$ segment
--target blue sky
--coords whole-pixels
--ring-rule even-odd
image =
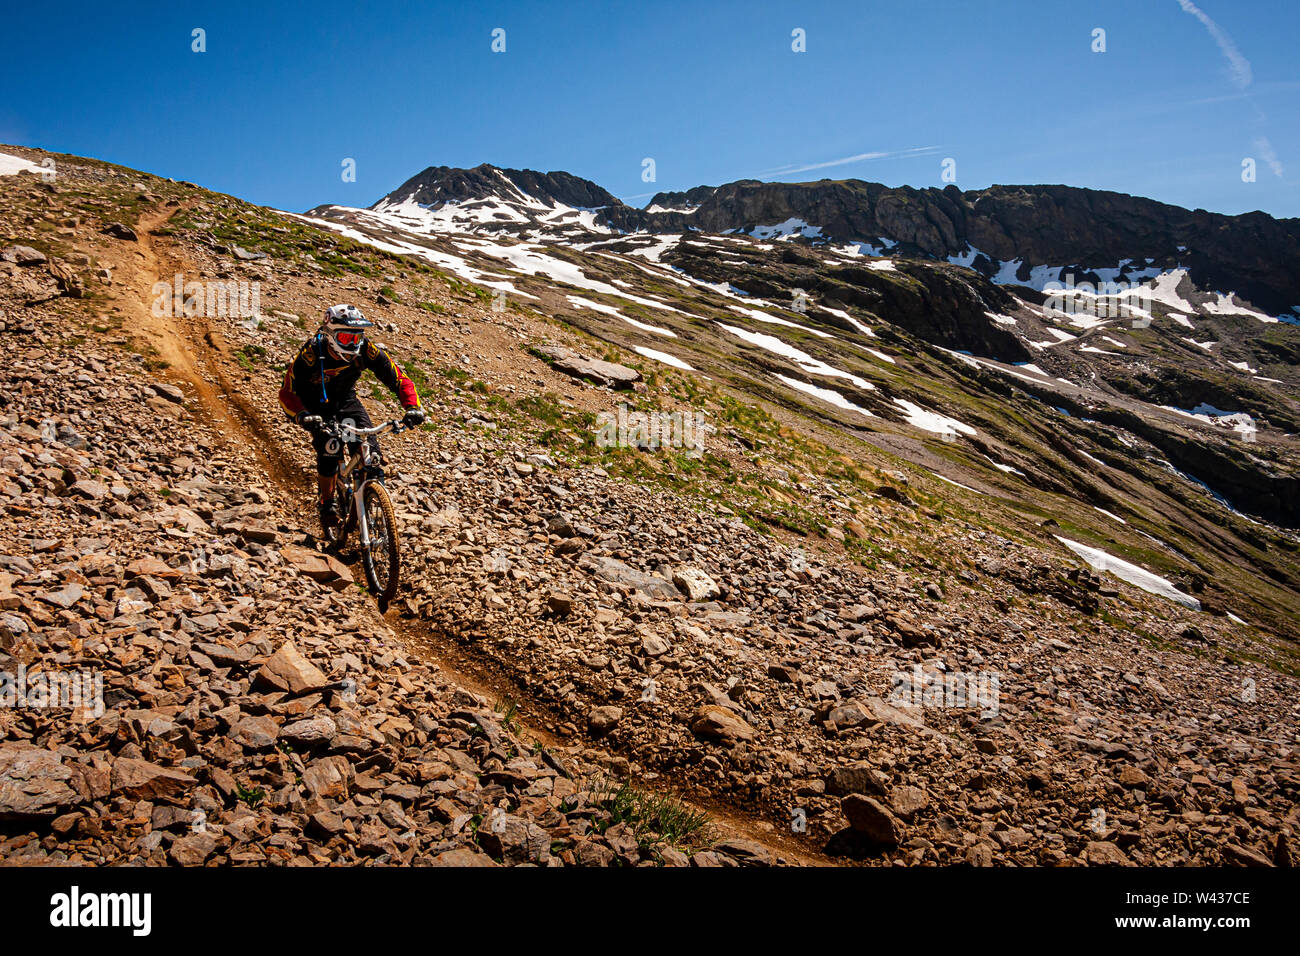
[[[254,202],[299,211],[322,202],[367,205],[428,165],[494,165],[566,170],[593,180],[632,204],[644,205],[653,192],[740,179],[858,178],[895,185],[942,186],[943,159],[955,160],[956,184],[966,190],[996,183],[1063,183],[1122,191],[1219,212],[1300,216],[1300,70],[1295,51],[1300,5],[1292,0],[1186,0],[818,2],[400,3],[112,3],[9,4],[0,41],[0,141],[88,155],[207,186]],[[206,30],[206,53],[191,51],[194,28]],[[505,29],[505,53],[491,52],[493,29]],[[806,53],[791,50],[795,28],[806,31]],[[1095,28],[1105,29],[1106,52],[1092,52]],[[356,182],[343,182],[342,162],[356,161]],[[1245,158],[1255,159],[1255,182],[1241,180]],[[641,179],[646,157],[655,160],[655,182]]]

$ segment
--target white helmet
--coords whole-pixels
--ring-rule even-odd
[[[328,308],[325,313],[321,332],[325,337],[330,350],[339,358],[350,361],[359,356],[365,344],[365,329],[373,327],[373,323],[366,319],[357,307],[346,304],[340,304]]]

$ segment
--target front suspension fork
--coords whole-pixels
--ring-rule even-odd
[[[368,573],[373,571],[373,558],[370,545],[370,537],[365,506],[365,492],[371,480],[367,479],[360,484],[353,497],[353,505],[356,510],[358,534],[364,566]]]

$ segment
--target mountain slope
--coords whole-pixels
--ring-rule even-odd
[[[931,261],[854,256],[794,240],[596,235],[569,246],[466,234],[412,234],[360,210],[316,222],[76,157],[57,158],[63,179],[51,192],[31,176],[0,183],[0,320],[17,356],[0,374],[4,668],[105,667],[113,690],[105,716],[82,725],[31,710],[0,711],[4,759],[43,769],[40,806],[0,809],[4,858],[196,862],[349,861],[729,864],[832,859],[881,864],[1254,864],[1287,861],[1296,823],[1294,534],[1237,514],[1173,471],[1151,437],[1285,465],[1290,444],[1272,424],[1247,443],[1231,427],[1161,409],[1105,382],[1115,358],[1030,344],[1068,326],[1082,344],[1120,336],[1150,364],[1187,331],[1159,307],[1149,328],[1077,327],[960,267]],[[407,557],[405,590],[383,620],[340,573],[309,561],[310,448],[275,405],[282,365],[329,303],[356,301],[418,384],[431,426],[383,443]],[[600,774],[685,798],[739,832],[708,840],[644,829]],[[260,282],[261,302],[251,313],[156,316],[154,278],[180,272],[187,280]],[[603,448],[599,415],[685,412],[703,415],[699,450],[631,441]],[[287,638],[330,678],[354,678],[357,696],[279,693],[255,676]],[[976,301],[1009,310],[982,317],[1051,368],[1022,367],[941,344],[974,322]],[[633,367],[634,389],[618,392],[572,377],[555,355],[562,346]],[[1092,572],[1061,538],[1132,559],[1119,577]],[[797,269],[806,303],[739,292]],[[1223,315],[1224,346],[1250,348],[1259,319]],[[378,387],[363,397],[378,421],[395,406]],[[152,554],[169,569],[126,573],[120,565]],[[1259,370],[1286,373],[1287,338]],[[214,825],[202,840],[190,830],[196,808]],[[215,560],[191,565],[197,540]]]
[[[1297,508],[1297,383],[1293,360],[1300,331],[1222,293],[1199,288],[1189,270],[1143,266],[1129,289],[1083,287],[1044,294],[999,273],[994,283],[972,268],[973,252],[952,264],[823,238],[820,227],[788,221],[751,233],[621,233],[572,218],[558,229],[543,221],[512,225],[519,239],[502,234],[496,224],[454,222],[459,200],[448,198],[434,208],[395,201],[401,189],[369,211],[326,207],[308,220],[392,251],[415,255],[487,289],[499,301],[561,317],[602,339],[721,378],[739,389],[815,415],[860,440],[1037,516],[1174,579],[1212,610],[1270,622],[1293,634]],[[800,186],[747,184],[739,191],[751,196],[845,196],[845,183]],[[716,192],[657,197],[651,207],[700,201],[695,217]],[[876,206],[853,213],[876,216],[891,205],[881,188],[857,184],[877,196]],[[807,205],[767,208],[769,218],[795,210],[814,216]],[[558,202],[527,198],[528,203],[565,216]],[[937,195],[956,209],[960,196],[950,189]],[[1288,529],[1261,530],[1260,519]],[[1108,281],[1131,273],[1111,268]]]

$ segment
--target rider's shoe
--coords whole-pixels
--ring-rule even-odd
[[[339,519],[337,504],[334,499],[319,503],[318,510],[322,530],[326,538],[331,538]]]

